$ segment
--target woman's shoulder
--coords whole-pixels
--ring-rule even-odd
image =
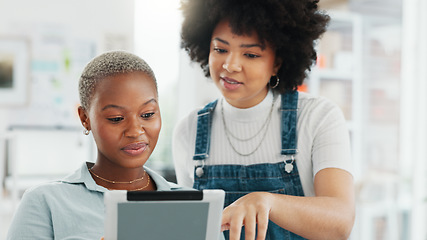
[[[37,184],[30,187],[26,189],[24,193],[27,195],[42,195],[45,193],[51,192],[55,192],[62,188],[64,185],[65,184],[58,180],[54,180],[56,181],[51,181]]]
[[[203,109],[206,106],[200,106],[196,108],[195,108],[189,112],[185,115],[179,118],[177,122],[176,126],[174,129],[174,135],[177,136],[187,136],[187,134],[191,134],[196,128],[197,124],[197,120],[199,111]]]
[[[303,106],[307,105],[312,107],[317,106],[337,106],[333,101],[326,97],[322,96],[316,96],[310,93],[304,92],[299,92],[299,101],[302,106]]]
[[[323,96],[316,96],[309,93],[304,92],[300,92],[299,95],[299,100],[298,109],[301,111],[307,111],[315,113],[316,112],[332,111],[336,111],[340,112],[341,110],[339,106],[334,102],[330,99]]]
[[[202,108],[203,107],[199,107],[192,110],[185,115],[179,119],[178,124],[185,124],[193,122],[196,118],[197,120],[198,113]]]
[[[26,189],[23,194],[21,200],[21,205],[24,206],[40,205],[41,209],[45,202],[48,202],[56,197],[54,196],[63,196],[63,192],[64,190],[63,188],[64,184],[60,181],[50,181],[52,182],[47,182],[34,185]]]
[[[53,198],[56,199],[64,199],[72,197],[82,196],[85,192],[89,192],[89,191],[84,184],[74,184],[62,181],[63,180],[57,180],[43,183],[32,186],[26,189],[23,195],[23,199],[31,199],[48,200]]]
[[[204,110],[211,109],[217,109],[216,106],[219,99],[214,99],[210,101],[191,110],[181,118],[179,122],[189,122],[194,121],[198,116],[200,111],[200,114],[205,114],[206,111]],[[201,111],[202,110],[204,111]]]
[[[312,123],[314,126],[318,126],[321,122],[327,125],[336,122],[345,123],[345,118],[342,109],[336,103],[329,99],[325,97],[321,96],[315,96],[308,93],[303,92],[299,94],[298,113],[298,120],[300,124],[304,122],[304,124]]]

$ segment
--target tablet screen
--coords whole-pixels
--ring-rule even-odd
[[[205,202],[187,203],[189,202],[159,203],[149,203],[134,202],[130,203],[118,203],[118,224],[117,239],[125,240],[126,239],[141,239],[141,235],[145,239],[184,239],[188,240],[193,239],[198,240],[205,239],[209,207],[209,203]]]

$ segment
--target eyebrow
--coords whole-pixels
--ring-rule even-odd
[[[105,106],[101,109],[103,111],[107,109],[112,108],[124,109],[124,107],[122,106],[117,105],[113,104],[109,104]],[[141,105],[142,106],[149,105],[147,104],[153,103],[157,103],[157,100],[153,98],[149,100]]]
[[[245,48],[259,47],[262,50],[266,49],[265,48],[265,46],[261,44],[255,43],[253,44],[241,44],[240,47]],[[217,37],[212,40],[216,40],[223,43],[227,45],[230,45],[229,42],[220,38]]]

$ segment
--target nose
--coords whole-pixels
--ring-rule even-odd
[[[137,119],[132,119],[134,120],[129,120],[129,122],[124,132],[124,135],[127,137],[135,138],[145,133],[145,130],[142,121]]]
[[[230,73],[234,72],[238,72],[242,71],[242,66],[237,55],[236,57],[234,54],[230,54],[227,58],[224,64],[222,65],[223,69],[224,69]]]

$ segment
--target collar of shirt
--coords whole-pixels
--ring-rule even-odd
[[[102,186],[96,184],[90,173],[88,169],[92,167],[95,164],[90,162],[84,162],[82,166],[73,173],[67,176],[63,179],[61,181],[65,183],[76,184],[84,184],[88,190],[101,192],[105,192],[110,191]],[[176,184],[166,181],[163,177],[154,171],[144,166],[144,168],[156,184],[157,188],[157,191],[163,191],[178,190],[182,188]]]
[[[245,123],[257,121],[264,121],[266,117],[269,113],[271,109],[272,103],[273,101],[277,101],[277,97],[275,98],[275,94],[270,90],[267,94],[265,98],[258,104],[252,107],[248,108],[237,108],[233,106],[226,101],[224,97],[219,101],[222,101],[223,111],[226,117],[226,120],[231,120],[240,123]],[[221,106],[217,106],[217,111],[221,111]],[[221,104],[221,102],[217,103]]]

